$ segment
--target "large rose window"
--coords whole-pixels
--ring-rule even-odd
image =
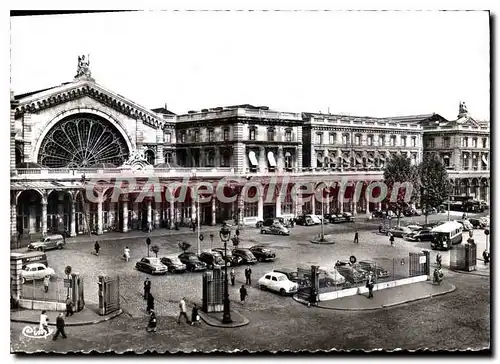
[[[38,155],[38,163],[49,168],[89,168],[101,166],[120,166],[128,159],[129,151],[126,143],[123,137],[113,125],[109,121],[91,114],[80,114],[62,120],[55,125],[46,135],[40,147]]]

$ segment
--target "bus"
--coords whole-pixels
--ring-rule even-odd
[[[461,244],[463,239],[462,235],[463,231],[463,225],[455,221],[449,221],[435,227],[430,231],[434,234],[434,238],[431,242],[431,249],[442,249],[446,250],[450,249],[454,245]]]
[[[449,201],[444,202],[445,207],[449,205],[451,211],[475,212],[480,212],[484,211],[484,207],[481,205],[480,201],[476,200],[471,196],[459,195],[453,195],[449,197]]]

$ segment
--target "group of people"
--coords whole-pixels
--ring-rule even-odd
[[[58,338],[59,334],[66,340],[67,336],[65,332],[65,326],[66,326],[63,313],[59,313],[59,314],[56,319],[56,331],[53,337],[54,342]],[[44,332],[48,334],[50,333],[48,326],[48,321],[49,321],[47,313],[46,315],[46,310],[41,311],[40,319],[39,330]]]

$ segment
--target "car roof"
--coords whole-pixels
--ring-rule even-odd
[[[178,259],[178,256],[176,255],[167,255],[162,258],[174,259]]]
[[[277,277],[281,276],[286,277],[287,277],[286,274],[279,272],[273,271],[271,272],[265,273],[264,276],[269,275],[273,275]]]
[[[45,264],[37,262],[33,262],[35,263],[29,263],[24,266],[26,267],[42,266],[46,267]]]

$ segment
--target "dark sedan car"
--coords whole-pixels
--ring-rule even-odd
[[[296,224],[306,226],[315,225],[314,221],[309,217],[304,215],[300,216],[298,216],[295,220]]]
[[[227,248],[226,253],[224,252],[224,248],[213,248],[212,251],[219,253],[222,257],[229,265],[227,266],[236,266],[242,264],[243,259],[241,257],[237,256],[233,256],[232,251],[228,249]]]
[[[346,282],[348,282],[352,284],[357,283],[359,283],[365,280],[366,276],[365,277],[365,272],[358,269],[352,266],[347,265],[344,265],[340,266],[336,266],[337,271],[345,278]]]
[[[167,266],[169,272],[176,273],[184,273],[187,269],[186,265],[181,262],[177,256],[173,255],[169,256],[166,256],[161,258],[161,263]]]
[[[253,246],[249,249],[259,262],[269,261],[273,261],[276,259],[276,255],[270,249],[263,246],[255,245],[257,246]]]
[[[241,264],[253,264],[257,262],[257,259],[249,249],[241,248],[237,248],[232,251],[233,256],[240,257],[242,260]]]
[[[363,260],[365,261],[358,261],[357,266],[360,270],[365,272],[365,276],[367,276],[370,271],[374,273],[377,278],[385,278],[389,276],[390,274],[389,272],[373,261]]]
[[[207,252],[202,252],[199,257],[199,259],[203,262],[207,264],[208,269],[212,269],[216,266],[223,267],[225,263],[225,262],[220,253],[213,251],[205,251]]]
[[[196,254],[191,252],[187,252],[180,254],[178,257],[183,264],[185,264],[188,270],[193,272],[196,271],[203,271],[207,269],[207,267],[206,263],[202,262]]]
[[[166,274],[168,270],[166,266],[161,263],[160,259],[153,257],[145,257],[140,260],[140,261],[136,263],[136,269],[137,269],[144,272],[152,274]]]
[[[408,234],[404,236],[405,239],[409,241],[431,241],[435,238],[436,234],[429,229],[421,229],[423,230],[416,231]]]

